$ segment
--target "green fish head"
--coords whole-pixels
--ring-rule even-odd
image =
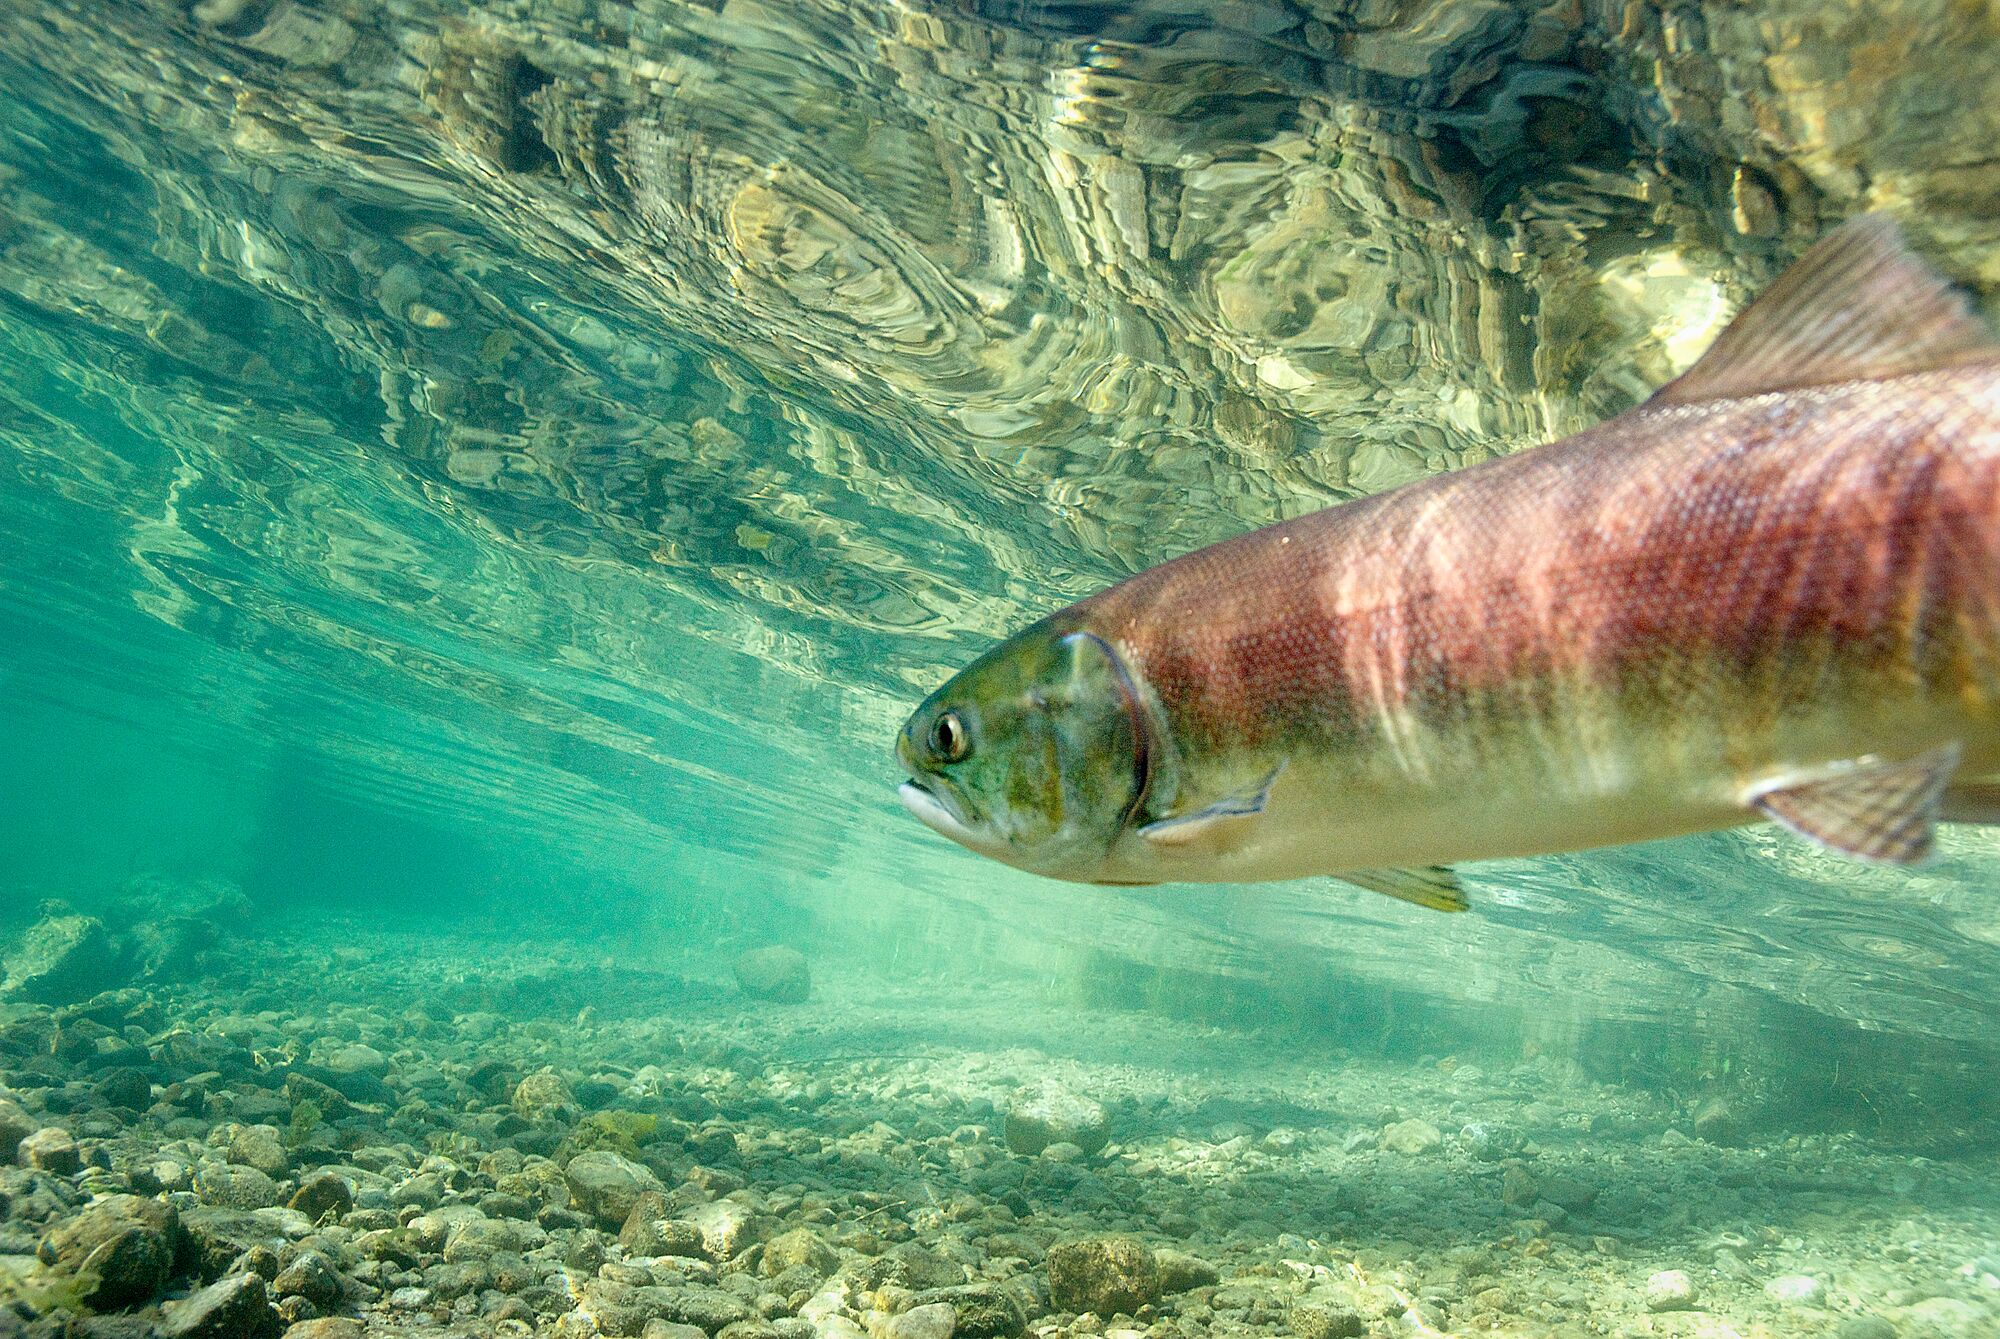
[[[920,705],[899,733],[896,755],[911,777],[899,790],[903,805],[928,826],[974,851],[1033,872],[1078,881],[1094,881],[1116,839],[1142,806],[1149,774],[1148,723],[1131,672],[1111,644],[1091,633],[1038,624],[1005,641],[961,671]]]

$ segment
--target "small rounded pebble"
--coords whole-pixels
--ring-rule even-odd
[[[1697,1289],[1688,1274],[1681,1270],[1664,1270],[1652,1274],[1647,1281],[1644,1295],[1647,1309],[1654,1313],[1693,1309],[1698,1299]]]

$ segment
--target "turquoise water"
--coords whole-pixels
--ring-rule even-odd
[[[1768,1139],[1847,1133],[1989,1166],[2000,1122],[1991,1094],[2000,993],[2000,847],[1981,830],[1948,830],[1940,863],[1913,873],[1856,869],[1762,829],[1467,872],[1473,914],[1443,919],[1324,881],[1250,889],[1094,890],[1038,882],[946,846],[896,806],[892,732],[919,696],[1013,625],[1199,543],[1585,426],[1683,368],[1731,309],[1831,220],[1867,204],[1917,204],[1954,275],[1991,285],[2000,244],[1965,130],[1919,98],[1964,16],[1925,10],[1941,37],[1906,47],[1867,135],[1786,33],[1846,52],[1866,36],[1777,7],[1766,32],[1691,9],[1632,23],[1485,4],[1119,7],[627,5],[345,8],[278,1],[0,14],[0,912],[18,933],[51,897],[112,920],[133,886],[241,889],[260,946],[397,945],[469,964],[544,949],[730,985],[735,954],[774,942],[805,950],[829,998],[891,990],[902,1051],[972,1046],[952,991],[970,978],[1018,985],[1018,1045],[1065,1046],[1037,1010],[1150,1018],[1212,1082],[1278,1035],[1293,1059],[1363,1055],[1412,1074],[1446,1056],[1553,1058],[1682,1108],[1723,1092]],[[1725,93],[1780,56],[1793,63],[1738,116]],[[978,1016],[978,1046],[1010,1045],[1006,1008]],[[1845,1302],[1796,1331],[1830,1334]]]

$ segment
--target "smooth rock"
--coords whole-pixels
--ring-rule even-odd
[[[1802,1275],[1782,1275],[1768,1281],[1764,1288],[1765,1294],[1776,1300],[1792,1304],[1818,1307],[1825,1304],[1827,1293],[1825,1282],[1813,1277]]]
[[[1443,1143],[1442,1134],[1435,1125],[1417,1117],[1386,1126],[1381,1132],[1380,1147],[1388,1151],[1409,1156],[1421,1155],[1438,1149]]]
[[[280,1187],[269,1175],[253,1167],[233,1164],[209,1164],[198,1169],[193,1179],[194,1192],[203,1204],[224,1208],[249,1210],[277,1206],[281,1197]]]
[[[225,1156],[230,1163],[252,1167],[273,1177],[282,1176],[289,1167],[290,1159],[283,1147],[275,1130],[269,1127],[251,1125],[242,1127],[230,1140]]]
[[[284,1331],[282,1339],[367,1339],[364,1327],[356,1320],[344,1317],[331,1317],[304,1320],[294,1324]]]
[[[1897,1339],[1896,1327],[1889,1321],[1881,1317],[1869,1315],[1852,1317],[1843,1321],[1834,1331],[1834,1339]]]
[[[332,1050],[324,1058],[325,1067],[339,1074],[367,1074],[380,1078],[386,1075],[390,1067],[388,1058],[373,1047],[362,1043],[351,1043]]]
[[[800,1227],[778,1235],[766,1242],[759,1264],[759,1273],[766,1278],[774,1277],[795,1268],[807,1268],[822,1278],[831,1274],[839,1265],[840,1255],[812,1229]]]
[[[933,1303],[914,1307],[892,1317],[885,1328],[886,1339],[952,1339],[956,1320],[956,1313],[951,1305],[944,1303]]]
[[[306,1250],[272,1279],[272,1291],[279,1296],[302,1296],[320,1310],[332,1310],[340,1305],[345,1295],[345,1281],[331,1262],[317,1250]]]
[[[1016,1098],[1004,1115],[1003,1140],[1010,1151],[1025,1156],[1037,1156],[1054,1143],[1069,1143],[1089,1154],[1095,1154],[1109,1142],[1109,1113],[1102,1103],[1055,1084],[1046,1084]]]
[[[1649,1311],[1657,1313],[1693,1309],[1698,1299],[1698,1291],[1687,1273],[1680,1270],[1666,1270],[1654,1273],[1648,1278],[1644,1292],[1645,1305]]]
[[[591,1150],[575,1155],[564,1169],[564,1179],[577,1208],[609,1228],[621,1227],[641,1194],[650,1190],[664,1193],[664,1188],[651,1170],[616,1153],[605,1150]]]
[[[758,1216],[746,1206],[736,1201],[725,1199],[691,1207],[681,1215],[682,1219],[696,1228],[701,1237],[704,1253],[717,1263],[726,1263],[762,1236],[764,1227]]]
[[[783,946],[769,946],[745,952],[736,959],[733,969],[740,991],[752,998],[783,1003],[802,1003],[809,999],[811,991],[810,973],[807,959],[798,950]]]

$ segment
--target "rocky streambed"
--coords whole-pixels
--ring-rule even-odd
[[[779,948],[664,975],[592,949],[477,942],[324,923],[244,934],[204,952],[199,973],[130,968],[131,985],[0,1004],[0,1332],[96,1336],[609,1335],[672,1339],[1166,1339],[1202,1335],[1388,1336],[1405,1334],[1971,1336],[2000,1333],[2000,1188],[1990,1139],[1947,1158],[1918,1156],[1849,1131],[1792,1132],[1724,1115],[1715,1095],[1649,1093],[1595,1083],[1566,1058],[1435,1055],[1418,1064],[1367,1059],[1324,1041],[1176,1024],[1135,1011],[1082,1014],[1043,987],[967,976],[887,980]],[[44,922],[19,942],[117,953],[122,938]]]

